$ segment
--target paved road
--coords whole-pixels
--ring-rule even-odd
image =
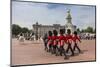
[[[49,53],[45,51],[44,50],[43,42],[41,41],[33,41],[35,42],[31,41],[19,42],[18,40],[14,39],[12,39],[12,65],[18,65],[33,64],[41,64],[50,63],[54,63],[69,62],[82,61],[86,61],[95,60],[95,40],[82,40],[82,44],[81,42],[79,45],[83,52],[83,54],[80,54],[76,56],[70,57],[70,59],[66,60],[64,60],[64,56],[56,56]]]

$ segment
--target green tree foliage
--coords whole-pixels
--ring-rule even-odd
[[[21,32],[21,27],[19,25],[13,24],[12,25],[12,34],[16,36],[17,35]]]
[[[23,29],[22,27],[22,33],[27,33],[28,32],[29,33],[30,32],[28,28],[24,27]]]
[[[26,32],[30,33],[30,30],[27,28],[26,27],[22,28],[18,25],[16,24],[12,24],[12,35],[16,35],[15,36],[21,33],[28,33]]]
[[[87,27],[86,32],[93,33],[93,28],[91,27]]]
[[[82,29],[81,32],[84,33],[88,32],[89,33],[95,33],[95,30],[91,27],[90,26],[85,29]]]
[[[78,27],[77,32],[80,33],[80,29]]]

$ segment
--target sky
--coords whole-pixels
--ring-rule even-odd
[[[39,24],[46,25],[58,24],[65,25],[67,22],[67,20],[65,19],[67,15],[67,12],[70,8],[72,19],[72,24],[77,26],[77,28],[84,29],[88,27],[89,26],[93,27],[94,29],[95,27],[95,6],[91,6],[75,5],[65,4],[49,3],[42,3],[28,2],[12,1],[12,24],[17,24],[21,26],[22,27],[26,27],[30,29],[32,29],[32,25],[36,23],[37,21]]]

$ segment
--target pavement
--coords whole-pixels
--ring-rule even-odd
[[[41,41],[29,41],[25,40],[24,42],[21,42],[16,39],[12,39],[12,46],[11,50],[12,48],[11,54],[12,52],[11,57],[12,65],[22,65],[37,64],[41,64],[56,63],[61,63],[66,62],[64,63],[72,62],[87,61],[95,61],[95,40],[83,40],[81,41],[83,42],[78,44],[81,49],[83,52],[82,54],[78,54],[77,56],[71,56],[69,59],[65,60],[64,61],[64,56],[58,56],[52,55],[52,54],[47,52],[44,50],[44,46],[43,41],[39,40]]]

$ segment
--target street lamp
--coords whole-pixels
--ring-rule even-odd
[[[38,22],[36,22],[36,40],[38,40]]]

